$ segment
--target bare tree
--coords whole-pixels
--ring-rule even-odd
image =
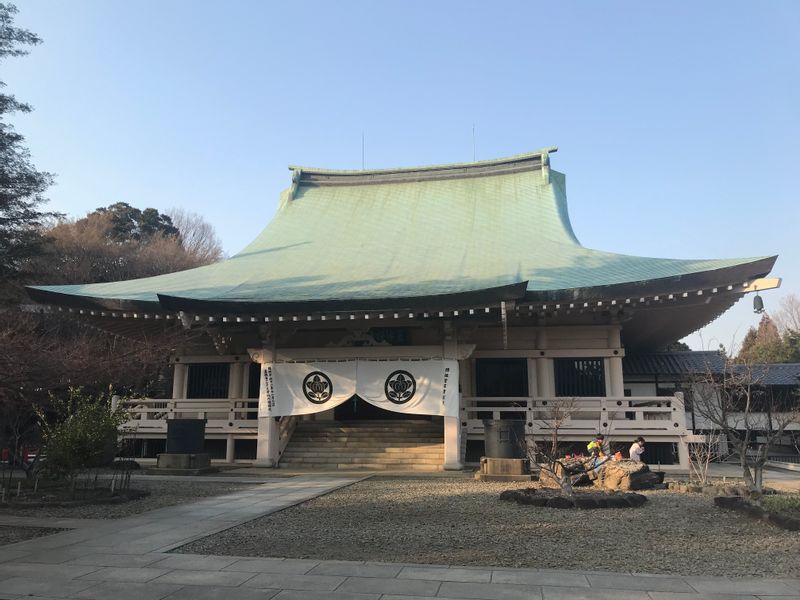
[[[44,252],[32,269],[36,274],[33,278],[36,283],[51,284],[86,283],[106,282],[152,276],[193,268],[214,262],[208,256],[207,250],[200,249],[199,255],[185,248],[181,237],[156,231],[148,235],[121,239],[115,232],[112,214],[94,212],[81,219],[58,221],[45,232],[47,241]]]
[[[788,331],[800,332],[800,297],[796,294],[790,294],[781,300],[780,307],[773,315],[773,318],[778,327],[779,331],[784,334]]]
[[[559,433],[579,407],[578,398],[572,397],[562,397],[548,400],[547,405],[537,409],[534,420],[538,428],[549,432],[549,439],[544,439],[540,444],[534,434],[526,435],[527,455],[531,466],[538,465],[540,470],[540,480],[542,471],[545,477],[558,484],[561,494],[571,498],[574,494],[571,470],[562,457],[563,452],[560,446]]]
[[[699,485],[708,485],[710,481],[709,474],[710,465],[724,458],[727,454],[724,448],[722,436],[718,431],[713,430],[702,435],[702,440],[689,443],[689,454],[690,480],[696,481]]]
[[[705,421],[699,428],[716,430],[733,454],[738,455],[745,483],[753,498],[759,503],[763,490],[763,473],[770,452],[784,437],[789,426],[800,422],[800,409],[795,401],[775,396],[761,384],[769,368],[765,365],[756,366],[751,363],[735,364],[728,358],[721,373],[715,373],[709,368],[693,377],[693,394],[692,405],[696,415]]]
[[[176,208],[168,211],[173,224],[179,230],[182,245],[186,252],[206,264],[217,262],[224,257],[221,243],[212,225],[199,214]]]
[[[122,338],[55,315],[26,313],[18,309],[0,310],[0,448],[8,451],[8,468],[22,468],[30,477],[31,473],[23,458],[24,449],[36,446],[40,440],[35,407],[47,407],[52,395],[62,396],[72,387],[83,387],[87,392],[102,393],[112,387],[114,393],[138,395],[150,393],[169,380],[169,357],[176,347],[188,337],[178,326],[165,326],[164,330],[151,336],[137,339]]]

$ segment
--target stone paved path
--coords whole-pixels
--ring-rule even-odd
[[[500,569],[448,566],[174,554],[166,552],[190,541],[354,483],[363,478],[332,475],[306,475],[271,481],[255,488],[153,511],[125,519],[86,523],[72,531],[0,547],[0,599],[80,598],[102,600],[199,600],[217,598],[235,600],[265,599],[286,600],[419,600],[434,598],[456,600],[561,600],[601,599],[617,600],[800,599],[800,579],[741,579],[519,569]]]

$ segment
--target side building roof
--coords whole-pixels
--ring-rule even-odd
[[[623,358],[623,372],[625,377],[660,376],[684,379],[693,375],[708,373],[716,375],[722,374],[726,368],[725,356],[716,351],[677,351],[675,352],[641,353],[629,354]],[[754,384],[770,386],[800,386],[800,363],[773,363],[775,364],[730,365],[731,371],[743,375],[749,368]]]

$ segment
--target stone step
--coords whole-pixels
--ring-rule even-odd
[[[411,443],[401,445],[398,443],[385,444],[378,442],[352,443],[354,442],[334,443],[318,443],[311,441],[301,441],[293,443],[293,447],[304,448],[315,448],[323,446],[327,448],[375,448],[388,449],[395,452],[400,452],[420,450],[423,451],[437,448],[443,446],[443,442],[422,443],[416,444]]]
[[[367,470],[382,471],[391,470],[414,471],[429,472],[442,470],[441,465],[429,465],[387,464],[365,463],[354,464],[348,463],[305,463],[297,464],[280,462],[279,468],[293,469],[294,468],[305,470]]]
[[[442,434],[442,427],[432,428],[427,428],[377,427],[348,428],[332,427],[307,427],[299,424],[295,430],[302,432],[317,433],[352,434],[352,435],[369,434],[395,433],[420,435],[431,434]]]
[[[295,431],[294,434],[299,438],[306,438],[312,440],[380,440],[382,441],[395,440],[399,442],[411,440],[441,440],[444,436],[441,431],[420,433],[409,432],[405,433],[385,432],[387,433],[376,433],[373,431],[364,431],[357,433],[343,433],[327,431]]]
[[[442,444],[419,447],[402,448],[384,447],[378,445],[370,446],[325,446],[309,444],[295,445],[290,444],[287,449],[299,452],[340,452],[363,453],[373,453],[377,452],[387,454],[399,456],[409,456],[423,454],[428,454],[442,451],[444,447]]]
[[[309,451],[305,452],[285,451],[282,457],[291,459],[328,458],[335,460],[341,459],[356,460],[378,459],[385,460],[412,462],[420,460],[443,460],[443,449],[438,452],[434,452],[415,455],[399,455],[376,452],[341,452]]]
[[[419,448],[431,448],[443,445],[443,440],[397,441],[383,440],[358,441],[340,440],[318,440],[292,437],[291,443],[297,447],[308,446],[312,446],[316,447],[322,445],[329,447],[372,447],[395,448],[399,451],[408,449]]]
[[[292,441],[316,444],[380,444],[386,446],[398,444],[440,444],[444,442],[442,436],[430,437],[393,437],[389,438],[373,437],[351,438],[353,437],[324,437],[326,436],[312,437],[296,434],[292,436]]]
[[[322,450],[285,450],[283,456],[295,456],[299,458],[310,456],[346,456],[366,458],[384,458],[387,460],[410,460],[428,458],[441,458],[444,454],[444,448],[431,452],[421,452],[417,454],[398,454],[395,452],[381,452],[379,449],[371,452],[353,452],[345,450],[341,452],[329,452]]]
[[[333,470],[380,470],[435,471],[442,469],[444,449],[442,425],[428,422],[398,421],[346,422],[305,421],[299,423],[279,463],[281,467],[288,468]]]
[[[443,461],[441,457],[414,461],[402,461],[374,458],[358,458],[336,457],[313,457],[301,458],[285,457],[280,460],[280,465],[299,465],[322,464],[347,464],[351,465],[370,464],[393,465],[396,467],[403,466],[425,465],[430,466],[442,465]]]

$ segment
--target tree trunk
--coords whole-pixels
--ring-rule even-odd
[[[746,446],[740,450],[740,459],[743,475],[744,480],[747,487],[750,491],[755,491],[755,482],[749,465],[747,461]]]

